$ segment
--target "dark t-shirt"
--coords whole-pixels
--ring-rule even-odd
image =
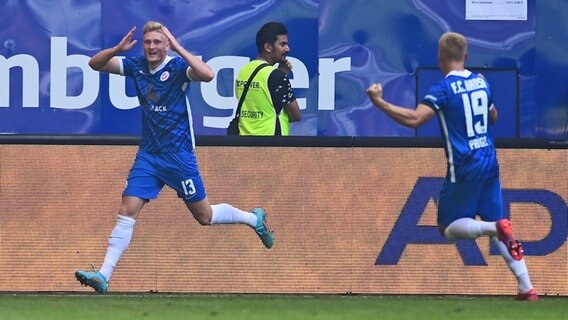
[[[292,90],[290,82],[287,75],[279,69],[275,69],[270,75],[268,81],[268,85],[274,107],[278,115],[281,112],[282,108],[297,99],[296,98]]]

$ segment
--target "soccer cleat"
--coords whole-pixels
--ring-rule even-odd
[[[257,217],[257,223],[254,229],[256,233],[260,238],[265,247],[269,249],[273,246],[274,238],[273,232],[268,229],[266,222],[266,214],[263,208],[255,208],[250,211]]]
[[[96,292],[101,293],[107,293],[108,289],[108,283],[106,279],[100,272],[93,268],[93,271],[76,271],[75,274],[76,279],[84,286],[89,286],[93,288]]]
[[[539,299],[539,297],[534,289],[531,289],[531,290],[525,293],[520,293],[516,296],[514,300],[521,301],[538,301]]]
[[[512,229],[511,222],[507,219],[502,219],[496,222],[497,232],[498,239],[505,244],[510,254],[514,259],[518,261],[523,259],[524,251],[520,242],[514,239]]]

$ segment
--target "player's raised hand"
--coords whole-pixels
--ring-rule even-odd
[[[160,30],[166,37],[168,39],[170,48],[174,51],[177,52],[179,52],[180,45],[176,39],[169,30],[166,26],[162,26],[162,27]]]
[[[382,98],[383,94],[383,92],[382,85],[379,83],[373,83],[367,90],[367,95],[373,100],[377,99],[377,100]]]
[[[133,40],[132,38],[136,30],[136,27],[133,27],[123,38],[116,47],[119,51],[126,51],[132,48],[137,42],[137,40]]]

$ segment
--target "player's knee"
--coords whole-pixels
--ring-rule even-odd
[[[137,215],[138,211],[136,210],[134,210],[123,204],[120,208],[118,213],[121,215],[129,217],[135,219]]]
[[[195,219],[196,219],[199,224],[204,226],[212,224],[211,223],[211,215],[209,214],[197,213],[199,214],[194,214]]]
[[[210,225],[212,221],[212,209],[208,201],[206,199],[193,203],[186,203],[187,207],[195,219],[200,225]]]
[[[121,215],[136,219],[137,216],[139,212],[140,212],[147,201],[143,199],[135,197],[123,197],[121,205],[119,209],[119,215]]]
[[[200,217],[196,218],[196,219],[200,225],[206,226],[211,224],[211,218],[209,217]]]

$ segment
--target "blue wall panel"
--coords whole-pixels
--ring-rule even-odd
[[[86,66],[87,59],[100,49],[115,45],[132,26],[137,26],[139,38],[143,23],[151,19],[165,23],[184,46],[210,64],[216,73],[215,81],[207,84],[193,83],[189,94],[193,110],[196,133],[202,135],[223,135],[236,103],[233,87],[235,74],[242,65],[256,56],[255,35],[260,25],[272,20],[281,21],[288,25],[294,68],[291,81],[304,113],[304,120],[291,126],[294,135],[407,137],[437,135],[435,120],[419,131],[402,127],[371,105],[364,91],[373,82],[383,82],[386,99],[412,109],[428,85],[420,82],[418,70],[430,70],[437,67],[437,40],[444,31],[456,31],[465,34],[470,43],[467,67],[487,73],[495,91],[495,98],[502,115],[496,131],[498,137],[544,138],[561,140],[567,138],[568,110],[568,33],[568,2],[560,0],[540,1],[528,0],[528,19],[524,21],[465,21],[465,1],[421,0],[396,1],[338,0],[311,1],[307,0],[267,1],[255,0],[165,1],[131,0],[69,1],[0,1],[0,18],[4,23],[0,36],[0,133],[33,134],[113,134],[138,135],[140,131],[140,115],[131,83],[123,78],[97,74]],[[124,55],[139,55],[142,49],[139,45]],[[501,76],[491,70],[510,70]]]

